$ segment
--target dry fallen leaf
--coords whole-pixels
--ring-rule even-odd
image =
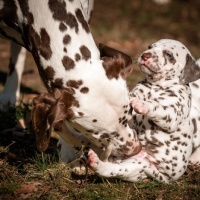
[[[30,193],[26,194],[22,194],[20,195],[20,199],[25,200],[31,198],[31,197],[33,193]]]
[[[41,183],[35,182],[26,182],[18,189],[17,189],[16,193],[19,193],[17,194],[21,193],[26,194],[36,192],[38,190],[38,186],[41,186]]]

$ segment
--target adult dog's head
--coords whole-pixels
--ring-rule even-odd
[[[96,73],[89,77],[89,81],[78,79],[80,74],[76,74],[76,78],[80,81],[72,80],[68,81],[65,88],[56,88],[50,93],[40,95],[33,100],[33,125],[36,137],[36,143],[39,151],[44,151],[48,146],[51,133],[54,129],[57,132],[62,132],[62,125],[66,120],[74,129],[83,134],[98,147],[106,150],[108,146],[111,147],[110,153],[115,156],[131,156],[138,153],[141,149],[140,141],[138,140],[136,132],[129,127],[128,123],[131,118],[129,101],[128,96],[128,91],[125,82],[126,77],[132,72],[132,59],[127,55],[122,52],[100,44],[100,58],[99,62],[101,68],[95,67],[91,64],[90,70],[95,70]],[[89,70],[84,72],[83,79],[89,72]]]
[[[189,50],[180,42],[175,40],[167,39],[162,39],[150,45],[148,50],[144,51],[139,58],[138,61],[141,70],[145,75],[147,80],[153,84],[165,85],[170,83],[185,84],[192,82],[200,78],[200,73],[199,66],[195,60],[192,56]]]

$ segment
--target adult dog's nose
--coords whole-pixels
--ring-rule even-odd
[[[152,54],[148,52],[149,53],[143,53],[141,57],[143,61],[144,60],[145,61],[149,59],[150,57],[151,59]]]

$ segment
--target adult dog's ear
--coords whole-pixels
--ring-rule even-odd
[[[46,150],[49,144],[51,133],[53,130],[58,131],[62,131],[62,124],[64,120],[72,118],[74,114],[71,108],[72,105],[77,106],[78,104],[75,99],[73,95],[73,91],[71,90],[66,89],[58,90],[60,89],[55,89],[52,93],[44,94],[42,94],[37,97],[33,100],[33,104],[32,119],[33,127],[35,134],[36,142],[36,146],[39,151],[42,152]]]
[[[100,43],[99,45],[100,55],[101,59],[104,61],[103,64],[106,74],[109,79],[116,78],[116,79],[120,76],[124,79],[126,79],[131,73],[133,68],[132,65],[132,61],[131,57],[126,54],[122,52],[109,47],[105,45]]]
[[[200,63],[199,63],[193,58],[188,54],[187,53],[186,60],[186,64],[184,69],[180,78],[180,83],[184,85],[185,84],[189,84],[187,83],[193,82],[200,78]]]

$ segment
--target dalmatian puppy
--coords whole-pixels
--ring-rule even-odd
[[[70,136],[66,130],[68,124],[84,136],[78,139],[81,146],[82,142],[87,148],[90,144],[84,142],[85,138],[102,151],[102,156],[105,160],[111,155],[121,155],[132,156],[140,151],[141,146],[136,134],[128,125],[129,118],[131,119],[128,93],[125,78],[132,70],[131,62],[131,58],[122,52],[102,46],[101,48],[111,53],[107,56],[100,57],[100,53],[91,34],[87,20],[89,19],[86,12],[89,1],[69,0],[41,0],[43,1],[31,0],[24,1],[18,0],[12,1],[0,0],[0,35],[13,41],[30,51],[36,63],[42,80],[47,89],[48,93],[40,95],[34,99],[33,104],[32,118],[36,139],[36,145],[39,151],[45,151],[49,143],[51,133],[54,129],[66,142]]]
[[[197,102],[193,97],[194,88],[199,90],[200,81],[196,79],[200,78],[200,68],[198,64],[194,59],[188,49],[181,43],[177,41],[169,39],[162,39],[149,46],[149,49],[142,53],[138,60],[140,70],[144,73],[146,78],[135,86],[130,93],[130,101],[133,109],[132,113],[133,119],[133,127],[138,134],[138,137],[142,144],[142,149],[140,153],[129,158],[121,160],[110,159],[109,162],[102,162],[94,151],[90,150],[88,156],[88,161],[91,168],[98,174],[105,177],[116,177],[128,181],[135,182],[150,177],[159,181],[169,182],[177,180],[185,172],[189,162],[196,163],[200,160],[197,156],[199,152],[198,148],[200,144],[199,123],[200,110],[199,105],[200,95]],[[197,81],[189,85],[188,83],[196,80]],[[197,95],[200,92],[195,91]],[[193,151],[196,147],[196,152]]]

